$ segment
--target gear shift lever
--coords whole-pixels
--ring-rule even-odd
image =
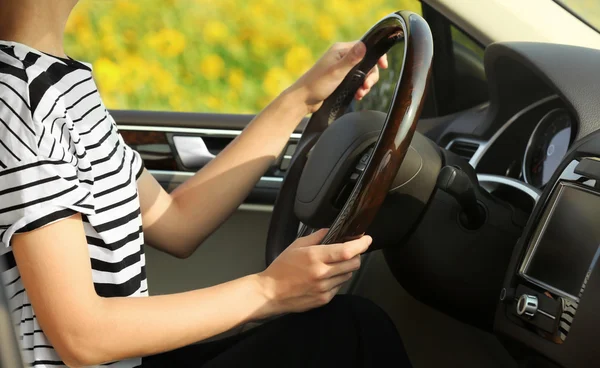
[[[440,172],[437,181],[437,188],[451,195],[459,204],[462,209],[461,215],[459,218],[462,225],[466,228],[472,230],[479,228],[485,221],[486,217],[484,209],[479,204],[475,192],[474,184],[466,173],[458,167],[454,166],[444,166]]]

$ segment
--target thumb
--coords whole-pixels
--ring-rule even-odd
[[[329,229],[321,229],[319,230],[302,238],[298,238],[292,245],[292,247],[303,247],[316,245],[321,243],[327,233]]]
[[[356,66],[364,57],[366,53],[366,45],[361,41],[357,41],[354,45],[339,62],[339,70],[344,73],[344,75],[348,74],[352,68]]]

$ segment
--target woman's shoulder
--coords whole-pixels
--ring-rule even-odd
[[[0,45],[0,163],[0,167],[13,166],[25,161],[30,161],[37,157],[38,151],[35,139],[39,132],[41,125],[34,123],[30,92],[30,80],[25,63],[14,55],[14,50]]]
[[[78,87],[92,80],[90,71],[82,69],[19,44],[0,41],[0,166],[13,166],[43,158],[63,160],[74,154],[74,139],[70,136],[73,128],[72,123],[67,115],[70,103],[67,97],[78,97],[79,92]],[[94,89],[94,85],[84,87]]]

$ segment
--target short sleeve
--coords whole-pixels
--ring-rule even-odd
[[[133,170],[132,170],[135,174],[135,179],[138,180],[142,174],[145,167],[143,161],[143,160],[138,152],[132,149],[128,146],[126,146],[128,150],[129,149],[133,151],[134,159],[133,166]]]
[[[91,183],[81,179],[81,174],[75,166],[66,162],[39,157],[34,160],[17,166],[0,170],[0,234],[2,243],[6,246],[10,246],[10,241],[14,233],[31,231],[71,216],[77,212],[87,215],[94,215],[94,198],[91,192]]]
[[[133,155],[132,168],[132,172],[134,176],[136,181],[140,178],[145,168],[143,160],[140,155],[139,152],[130,147],[125,141],[123,137],[119,131],[119,139],[121,143],[124,147],[127,156]],[[115,123],[113,119],[113,123],[116,128],[116,121]],[[118,126],[117,129],[118,132]],[[112,116],[111,119],[112,120]]]

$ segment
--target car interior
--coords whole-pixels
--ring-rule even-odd
[[[414,367],[594,367],[600,362],[600,276],[596,266],[600,251],[600,112],[597,101],[600,94],[600,50],[556,43],[505,41],[483,46],[434,7],[423,2],[423,16],[405,10],[388,15],[364,34],[367,56],[317,112],[302,122],[291,136],[286,148],[240,207],[189,259],[179,260],[146,246],[148,281],[152,295],[180,292],[210,286],[263,270],[296,237],[324,227],[330,228],[324,243],[338,242],[366,233],[374,238],[372,249],[363,256],[363,266],[341,292],[366,297],[381,306],[396,324]],[[141,154],[147,168],[167,191],[171,191],[199,170],[243,131],[253,115],[135,111],[111,111],[126,142]],[[21,363],[5,296],[0,286],[0,367],[18,367]],[[380,82],[363,101],[351,101],[357,85],[384,52],[389,56],[390,68],[381,72]],[[234,335],[265,322],[257,321],[213,338]]]

